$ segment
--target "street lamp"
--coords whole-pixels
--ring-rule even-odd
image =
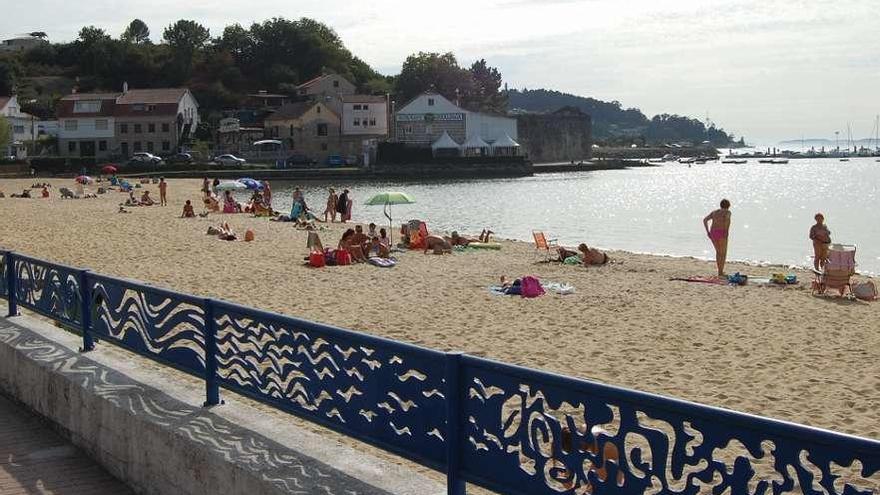
[[[36,156],[36,148],[35,117],[33,113],[30,113],[31,119],[31,128],[32,140],[31,147],[32,151]],[[28,104],[36,104],[38,100],[32,99],[27,101]]]

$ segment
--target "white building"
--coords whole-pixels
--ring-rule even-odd
[[[517,137],[517,124],[515,119],[503,116],[468,111],[456,105],[438,93],[428,91],[418,96],[406,104],[394,114],[394,141],[417,146],[430,146],[446,133],[453,140],[461,145],[467,142],[484,142],[490,146],[496,141],[502,140],[506,143],[508,138],[515,141]]]
[[[11,141],[7,143],[0,143],[0,150],[4,156],[15,156],[22,159],[26,156],[24,143],[35,139],[35,117],[27,113],[21,111],[16,95],[9,97],[0,97],[0,115],[6,119],[11,129]]]
[[[0,52],[5,51],[7,52],[22,51],[48,43],[46,40],[28,35],[24,35],[0,41]]]
[[[370,95],[343,95],[341,99],[342,110],[341,115],[342,135],[373,136],[385,137],[388,133],[388,102],[386,97]]]

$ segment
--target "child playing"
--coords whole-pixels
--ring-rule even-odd
[[[831,242],[830,231],[824,223],[824,215],[818,212],[814,217],[816,224],[812,226],[809,233],[809,238],[813,241],[814,255],[814,267],[817,271],[823,268],[828,258],[829,246]]]
[[[190,200],[186,200],[185,204],[183,208],[183,212],[181,218],[194,218],[195,216],[194,209],[192,205]]]

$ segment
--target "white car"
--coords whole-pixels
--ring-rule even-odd
[[[147,152],[137,152],[132,154],[130,161],[134,162],[145,163],[157,164],[161,162],[162,158],[151,153]]]
[[[214,158],[214,162],[215,162],[223,166],[233,166],[242,164],[247,163],[245,159],[237,157],[231,154],[224,154],[218,156]]]

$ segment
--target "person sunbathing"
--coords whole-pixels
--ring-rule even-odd
[[[224,199],[223,212],[226,213],[240,213],[242,210],[241,205],[236,201],[232,195],[231,191],[225,191]]]
[[[379,236],[373,236],[367,253],[369,257],[377,256],[383,258],[388,258],[390,254],[389,250],[387,246],[381,243]]]
[[[134,206],[139,206],[141,205],[139,201],[135,198],[133,191],[129,191],[129,198],[125,201],[125,206],[133,207]]]
[[[452,246],[445,238],[435,235],[429,235],[424,238],[425,245],[424,254],[427,254],[429,250],[433,250],[434,254],[451,254],[452,250]]]
[[[220,225],[219,230],[218,238],[222,240],[233,241],[237,239],[236,235],[227,222],[225,222]]]
[[[379,239],[381,243],[385,246],[390,248],[390,241],[387,235],[387,232],[385,228],[380,228],[379,231]]]
[[[353,242],[353,238],[356,232],[352,229],[347,229],[344,233],[338,244],[337,249],[341,249],[347,251],[351,256],[353,262],[366,262],[367,260],[361,245]]]
[[[583,264],[586,266],[591,265],[603,265],[608,263],[609,259],[606,253],[600,251],[594,248],[589,248],[586,244],[582,243],[577,247],[581,254]]]
[[[195,216],[194,209],[192,205],[190,200],[186,200],[181,217],[182,218],[194,218]]]
[[[44,186],[42,189],[42,195],[41,193],[42,198],[49,198],[49,194],[48,187]]]
[[[217,199],[214,195],[209,193],[210,194],[203,199],[204,207],[208,210],[212,212],[220,212],[220,207],[219,203]]]
[[[151,198],[149,194],[149,190],[145,190],[142,195],[140,202],[142,206],[152,206],[156,204],[154,200]]]

